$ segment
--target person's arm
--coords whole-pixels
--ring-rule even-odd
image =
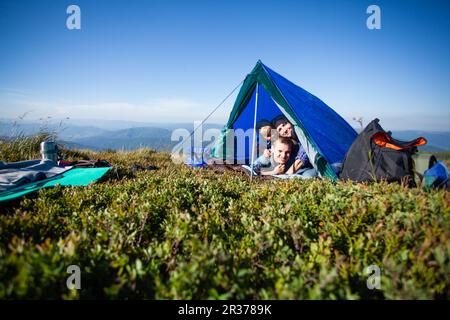
[[[285,170],[285,165],[277,165],[273,170],[267,171],[261,171],[261,175],[272,175],[283,174]]]
[[[286,174],[292,174],[296,173],[299,169],[303,167],[303,162],[300,160],[296,159],[294,163],[291,166],[286,172]]]
[[[307,154],[305,150],[301,144],[299,147],[299,150],[297,154],[295,159],[300,161],[298,162],[296,161],[298,168],[297,166],[296,171],[303,167],[307,167],[310,166],[310,162]]]
[[[270,165],[270,158],[266,157],[263,155],[256,159],[252,165],[252,169],[257,172],[262,168],[271,166]]]
[[[295,173],[302,168],[310,165],[309,159],[302,145],[298,145],[299,148],[297,153],[295,159],[294,163],[290,166],[286,173],[289,174],[293,174]]]

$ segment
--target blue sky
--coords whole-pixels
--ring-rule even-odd
[[[317,96],[352,123],[352,116],[363,116],[366,122],[378,116],[386,129],[424,129],[450,132],[450,1],[352,1],[348,0],[318,1],[161,1],[9,0],[0,0],[0,118],[14,118],[26,112],[29,119],[44,117],[124,120],[150,122],[189,122],[202,119],[238,84],[260,59],[271,68]],[[366,27],[367,7],[376,3],[381,9],[381,30],[370,30]],[[66,29],[67,8],[72,3],[81,8],[81,30]],[[225,122],[232,105],[232,98],[211,118],[212,122]]]

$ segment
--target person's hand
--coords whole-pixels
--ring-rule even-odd
[[[302,161],[297,159],[292,165],[286,172],[286,174],[293,174],[297,172],[303,165],[303,163]]]
[[[295,172],[302,168],[303,167],[303,163],[302,161],[297,159],[294,164],[293,166],[294,172]]]
[[[271,157],[271,153],[269,149],[265,149],[263,153],[264,157],[269,158]]]
[[[274,169],[274,171],[273,169],[274,174],[280,174],[284,173],[285,169],[285,165],[283,164],[279,164],[281,165],[277,165]]]
[[[288,174],[294,174],[294,165],[293,165],[286,171],[286,174],[290,175]]]

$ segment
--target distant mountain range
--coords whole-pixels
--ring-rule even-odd
[[[97,123],[93,120],[71,120],[64,122],[43,123],[30,121],[23,121],[14,123],[12,120],[4,119],[0,121],[0,137],[11,137],[19,134],[26,135],[33,135],[43,130],[48,131],[55,132],[60,140],[69,148],[100,150],[108,149],[119,150],[132,150],[142,147],[146,147],[154,149],[158,151],[167,150],[171,150],[178,141],[171,141],[171,136],[174,129],[185,129],[191,132],[195,129],[193,123],[148,123],[140,122],[99,120]],[[450,151],[450,132],[437,132],[427,131],[410,130],[406,131],[393,131],[393,137],[400,140],[411,140],[421,136],[426,138],[429,143],[425,146],[419,149],[432,152]],[[204,124],[202,127],[203,132],[210,128],[217,129],[221,129],[224,125],[216,124]]]
[[[418,131],[410,130],[408,131],[394,131],[392,134],[393,137],[400,140],[408,140],[406,141],[412,140],[418,137],[423,137],[427,140],[427,144],[423,147],[419,147],[420,150],[432,152],[437,152],[450,151],[450,132],[436,132]]]
[[[134,128],[111,131],[102,133],[88,137],[74,139],[73,142],[80,145],[90,146],[96,149],[106,149],[123,150],[127,151],[145,147],[151,148],[157,150],[171,150],[176,142],[171,142],[171,131],[162,128],[146,127],[139,128]]]
[[[29,136],[43,131],[56,133],[58,138],[62,144],[68,148],[75,149],[89,149],[97,151],[107,149],[128,151],[144,147],[152,148],[158,151],[170,151],[179,141],[171,141],[172,132],[177,129],[184,129],[191,133],[194,129],[194,123],[146,123],[123,121],[114,121],[100,120],[97,124],[87,120],[80,120],[68,122],[44,122],[22,121],[18,122],[8,119],[0,119],[0,137],[8,137],[20,135]],[[223,125],[215,124],[204,124],[202,127],[203,132],[210,128],[217,129],[221,129]]]

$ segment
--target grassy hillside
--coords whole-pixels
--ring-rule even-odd
[[[80,151],[66,151],[71,158],[89,157],[106,159],[116,166],[100,183],[87,187],[57,188],[44,190],[0,209],[0,298],[129,298],[174,299],[208,298],[217,299],[418,299],[450,299],[450,194],[445,191],[426,192],[397,185],[377,184],[370,186],[324,181],[250,181],[248,177],[235,173],[217,174],[207,169],[193,169],[172,163],[168,155],[144,149],[133,152],[96,153]],[[18,155],[20,147],[0,143],[0,156],[2,161],[15,161],[19,157],[38,158],[36,141],[30,141],[27,150]],[[81,271],[81,290],[67,290],[67,266],[77,264]],[[369,275],[365,272],[371,264],[381,268],[381,289],[369,290],[365,284]],[[159,170],[133,172],[130,167],[134,163],[159,166]]]
[[[439,160],[443,161],[448,165],[446,166],[450,167],[450,152],[435,152],[437,153],[433,153],[436,157]]]

